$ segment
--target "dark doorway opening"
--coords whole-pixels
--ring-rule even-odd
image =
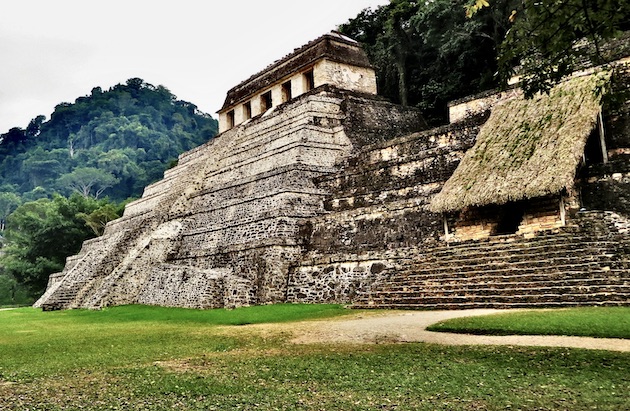
[[[261,112],[263,113],[270,109],[273,105],[272,96],[271,90],[267,92],[262,94],[261,97],[261,102],[260,104],[261,108]]]
[[[307,92],[315,88],[314,73],[312,69],[304,73],[305,85],[305,92]]]
[[[282,102],[286,102],[292,99],[292,88],[291,81],[288,81],[282,84]]]
[[[230,129],[234,127],[235,125],[235,114],[234,110],[230,110],[227,114],[227,128]]]
[[[590,135],[586,143],[585,148],[584,155],[585,165],[587,166],[604,163],[602,143],[599,131],[600,130],[596,129]]]
[[[244,119],[247,120],[251,118],[252,117],[252,113],[251,102],[249,101],[243,104],[244,111]]]
[[[500,207],[498,211],[498,219],[496,227],[490,235],[500,235],[515,234],[518,230],[523,218],[525,210],[525,204],[522,202],[514,202],[512,203],[508,203]]]

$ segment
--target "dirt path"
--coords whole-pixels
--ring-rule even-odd
[[[293,335],[292,342],[299,344],[325,342],[370,343],[401,342],[422,342],[451,345],[494,345],[564,347],[630,352],[630,340],[559,336],[483,336],[425,331],[425,327],[440,321],[453,318],[501,313],[515,310],[478,309],[478,310],[444,311],[422,311],[406,312],[394,311],[369,313],[361,313],[351,317],[328,320],[309,321],[287,324],[271,324],[253,325],[245,327],[251,330],[287,332]]]

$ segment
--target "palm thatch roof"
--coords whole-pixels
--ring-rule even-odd
[[[488,120],[481,129],[474,146],[467,151],[458,167],[439,193],[433,198],[429,208],[434,212],[443,212],[459,210],[471,206],[499,204],[558,193],[573,185],[577,168],[582,158],[587,139],[596,125],[601,106],[602,91],[608,77],[601,73],[571,79],[556,86],[547,94],[538,95],[529,100],[519,97],[494,107]]]

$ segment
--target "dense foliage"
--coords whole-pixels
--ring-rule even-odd
[[[379,92],[394,102],[421,108],[430,124],[447,122],[447,102],[499,86],[506,87],[509,79],[516,74],[522,75],[522,85],[528,97],[539,91],[547,91],[562,78],[586,64],[602,65],[630,53],[628,37],[621,34],[630,30],[630,2],[619,0],[441,0],[425,1],[407,0],[394,0],[374,10],[367,9],[340,27],[340,31],[354,38],[363,44],[377,72]]]
[[[122,211],[122,205],[115,206],[104,199],[98,200],[91,197],[84,197],[76,193],[67,198],[56,194],[52,199],[44,198],[21,205],[8,218],[5,234],[8,245],[2,250],[6,253],[2,259],[4,274],[25,286],[35,295],[42,293],[48,280],[48,276],[63,269],[66,257],[77,253],[84,241],[101,233],[106,223],[118,217]]]
[[[452,100],[492,88],[499,85],[497,58],[498,48],[509,26],[510,2],[505,2],[500,6],[481,10],[474,19],[467,18],[465,11],[466,0],[436,0],[431,2],[402,0],[392,0],[389,4],[373,10],[367,9],[340,27],[340,31],[362,43],[377,72],[379,93],[398,103],[418,107],[423,110],[426,118],[432,124],[447,122],[447,103]]]
[[[73,103],[62,103],[57,106],[48,121],[41,115],[34,118],[25,129],[15,127],[0,136],[0,269],[0,305],[24,303],[26,291],[34,298],[44,290],[49,274],[62,270],[66,257],[76,253],[84,240],[101,234],[106,223],[120,216],[125,199],[139,196],[145,186],[161,177],[165,169],[175,162],[178,155],[207,141],[217,133],[217,121],[198,110],[194,104],[179,100],[164,86],[155,87],[136,77],[105,91],[94,87],[90,96],[80,97]]]
[[[625,0],[524,0],[517,2],[506,0],[475,0],[468,6],[469,14],[473,14],[485,7],[504,8],[506,3],[512,3],[509,19],[511,27],[500,47],[499,58],[501,78],[504,82],[515,74],[522,75],[521,83],[526,95],[530,96],[539,91],[547,91],[562,78],[586,65],[603,65],[629,54],[630,46],[626,33],[630,28],[630,2]]]
[[[145,186],[161,177],[164,170],[183,152],[199,145],[211,138],[217,132],[217,122],[208,115],[199,112],[194,104],[178,100],[166,87],[150,85],[137,77],[104,91],[97,87],[93,89],[90,96],[80,97],[73,103],[58,104],[47,122],[44,116],[35,117],[25,129],[15,127],[0,136],[0,193],[15,193],[23,201],[47,197],[56,192],[66,195],[76,192],[95,197],[105,195],[116,202],[139,195]]]

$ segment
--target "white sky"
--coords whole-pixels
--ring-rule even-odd
[[[88,95],[93,87],[100,86],[104,90],[137,76],[156,86],[162,84],[180,99],[189,101],[216,118],[228,90],[294,49],[324,34],[357,15],[362,9],[387,4],[389,0],[169,0],[0,0],[0,134],[15,126],[25,128],[30,120],[40,114],[49,118],[56,104],[73,101],[78,97]]]

